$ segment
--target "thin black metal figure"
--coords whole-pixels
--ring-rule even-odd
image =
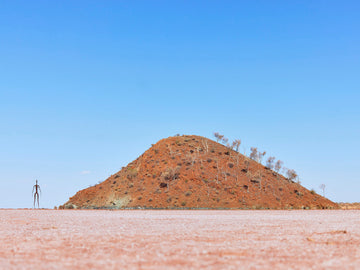
[[[35,207],[35,203],[37,200],[38,209],[39,207],[39,199],[41,192],[40,186],[38,184],[38,180],[36,180],[36,184],[33,187],[32,193],[34,197],[34,209]],[[40,191],[40,195],[39,193]]]

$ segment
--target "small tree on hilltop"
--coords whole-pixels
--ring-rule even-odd
[[[278,160],[275,164],[274,168],[277,173],[278,175],[280,170],[281,170],[283,163],[281,160]]]
[[[219,137],[220,134],[218,132],[214,132],[213,134],[216,139],[217,142],[220,140]]]
[[[286,172],[287,177],[290,181],[294,181],[298,176],[296,172],[294,172],[296,171],[292,169],[288,169]]]
[[[274,165],[275,157],[270,157],[267,159],[266,166],[267,167],[272,170],[274,169]]]
[[[258,151],[256,147],[251,147],[250,150],[251,151],[250,155],[250,159],[257,161],[258,155]]]
[[[223,144],[226,145],[228,142],[228,138],[224,137],[222,139]]]
[[[234,140],[232,143],[232,144],[231,148],[237,152],[239,152],[239,149],[241,144],[241,140],[237,139],[238,140]]]
[[[325,184],[321,184],[319,187],[323,192],[323,196],[325,197],[325,191],[326,185]]]
[[[232,145],[229,145],[232,150],[234,150],[235,146],[234,140],[231,144]]]
[[[219,132],[214,132],[214,137],[215,137],[217,142],[221,141],[224,137],[225,136],[218,133]]]
[[[266,155],[266,151],[262,152],[263,153],[259,152],[258,153],[258,160],[261,165],[262,161],[262,160],[265,155]]]

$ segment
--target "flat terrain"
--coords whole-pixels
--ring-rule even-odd
[[[0,269],[185,269],[340,269],[360,269],[360,210],[300,210],[284,211],[280,210],[196,211],[169,211],[121,210],[117,211],[95,210],[0,210]]]

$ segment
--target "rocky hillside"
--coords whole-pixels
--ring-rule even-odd
[[[75,208],[96,209],[107,208],[111,209],[132,208],[165,208],[250,209],[327,209],[338,208],[337,204],[313,192],[294,182],[239,153],[223,145],[209,139],[198,136],[177,136],[160,140],[138,158],[101,183],[78,192],[65,203],[61,208]]]

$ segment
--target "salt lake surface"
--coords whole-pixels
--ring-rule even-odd
[[[267,210],[122,210],[115,211],[98,210],[0,210],[0,269],[186,269],[360,269],[360,210],[293,210],[289,211]]]

